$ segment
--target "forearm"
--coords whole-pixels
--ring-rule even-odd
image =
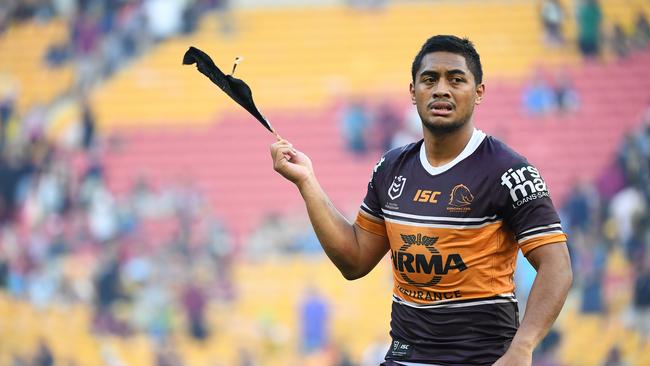
[[[572,282],[572,271],[567,257],[566,262],[562,261],[559,263],[547,262],[540,264],[537,270],[537,274],[528,299],[525,314],[520,327],[513,340],[511,347],[520,347],[532,351],[539,343],[549,330],[560,312],[565,301]]]
[[[360,250],[353,225],[336,209],[327,195],[322,188],[317,180],[314,178],[298,185],[299,190],[305,202],[310,220],[316,234],[325,252],[330,259],[347,279],[353,279],[359,277]]]

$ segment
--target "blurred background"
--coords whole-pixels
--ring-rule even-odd
[[[95,365],[376,366],[387,351],[392,281],[388,259],[363,279],[347,283],[322,253],[296,189],[273,172],[267,146],[275,140],[260,125],[192,67],[180,65],[189,45],[205,50],[226,73],[237,55],[245,58],[235,73],[252,87],[257,105],[281,135],[312,157],[318,175],[337,207],[352,220],[363,197],[372,167],[386,149],[421,139],[421,125],[409,99],[410,65],[421,44],[434,33],[468,36],[476,45],[484,63],[486,96],[475,117],[475,125],[518,150],[542,171],[569,236],[575,282],[562,314],[535,354],[535,366],[650,365],[650,0],[470,0],[464,1],[316,0],[1,0],[0,5],[0,365],[75,366]],[[535,273],[521,257],[515,278],[522,311]]]

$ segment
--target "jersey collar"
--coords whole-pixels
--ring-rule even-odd
[[[430,164],[427,158],[425,147],[425,143],[423,142],[420,149],[420,162],[424,169],[431,175],[438,175],[450,169],[473,153],[485,139],[486,135],[484,132],[475,128],[469,141],[459,155],[451,161],[441,166],[435,167]]]

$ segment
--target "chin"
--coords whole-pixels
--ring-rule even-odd
[[[433,133],[438,134],[446,134],[454,132],[459,130],[467,124],[467,121],[445,121],[447,122],[439,121],[428,121],[423,123],[424,127]]]

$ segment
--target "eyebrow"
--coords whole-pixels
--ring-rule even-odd
[[[451,75],[466,75],[466,72],[460,69],[451,69],[446,72],[446,74]],[[439,76],[440,74],[439,72],[431,70],[424,70],[420,75],[420,77],[425,76],[431,75],[434,76]]]

